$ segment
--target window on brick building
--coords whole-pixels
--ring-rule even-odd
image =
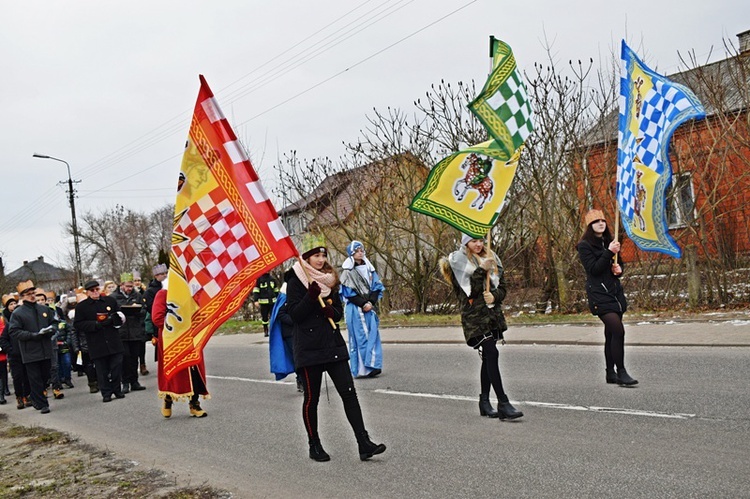
[[[669,229],[682,228],[693,222],[695,215],[694,211],[695,203],[694,191],[691,172],[684,172],[682,173],[673,175],[672,184],[667,193],[667,217]]]

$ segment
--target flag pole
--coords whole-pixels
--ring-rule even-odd
[[[491,257],[492,253],[491,244],[491,238],[492,226],[489,231],[487,233],[487,242],[486,244],[488,256]],[[490,274],[489,270],[486,274],[485,289],[486,291],[490,291]],[[494,263],[494,257],[493,259],[493,265]]]
[[[614,241],[618,241],[619,237],[620,214],[620,212],[616,203],[615,211],[616,215],[615,222],[615,228]],[[614,263],[617,264],[618,260],[619,252],[615,254],[614,259]]]

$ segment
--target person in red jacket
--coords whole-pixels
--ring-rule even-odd
[[[157,349],[157,370],[159,393],[159,397],[164,400],[161,412],[166,419],[172,416],[172,403],[188,398],[190,415],[194,417],[202,418],[207,416],[207,412],[200,407],[199,396],[203,395],[204,399],[210,398],[206,385],[205,367],[202,357],[198,364],[177,372],[167,381],[163,368],[163,344],[162,337],[166,319],[169,312],[167,301],[167,281],[165,280],[162,288],[155,295],[151,312],[151,318],[158,331],[158,336],[152,339]]]

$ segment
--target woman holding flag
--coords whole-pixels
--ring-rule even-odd
[[[387,446],[371,442],[366,430],[348,362],[349,357],[346,344],[336,323],[344,316],[338,290],[340,283],[336,272],[327,260],[327,248],[321,238],[307,238],[303,243],[303,251],[301,257],[285,275],[287,286],[287,303],[288,311],[294,322],[294,365],[304,387],[304,395],[302,415],[309,442],[309,457],[317,462],[329,461],[330,457],[322,447],[318,433],[317,412],[323,373],[327,372],[342,400],[347,418],[355,434],[358,443],[360,459],[366,460],[385,451]]]
[[[617,263],[617,255],[620,250],[620,243],[612,237],[602,211],[597,209],[591,209],[585,215],[586,230],[577,246],[578,254],[587,276],[586,291],[591,312],[600,318],[604,325],[605,343],[606,383],[630,386],[639,383],[627,373],[624,365],[624,337],[625,333],[622,318],[627,308],[627,303],[620,280],[623,271],[621,262]]]
[[[497,341],[503,339],[503,333],[507,327],[501,304],[506,294],[504,271],[497,255],[486,247],[483,240],[463,234],[460,248],[441,260],[441,270],[445,278],[452,286],[459,303],[461,311],[461,320],[466,342],[469,346],[478,350],[482,359],[480,371],[480,390],[479,405],[480,415],[492,418],[512,419],[521,418],[524,414],[514,408],[503,388],[499,367],[499,353],[496,345]],[[491,405],[489,399],[490,386],[494,390],[499,403],[497,412]]]

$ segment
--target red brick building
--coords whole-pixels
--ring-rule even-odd
[[[725,268],[733,267],[750,256],[750,113],[750,30],[739,34],[739,49],[730,57],[705,65],[693,64],[693,69],[668,76],[672,80],[686,85],[697,95],[706,109],[707,115],[705,119],[685,123],[675,131],[669,148],[673,171],[672,186],[667,205],[670,233],[686,256],[694,256],[703,261],[713,261]],[[589,134],[587,152],[581,168],[578,188],[584,211],[590,207],[601,208],[609,220],[614,220],[617,146],[618,110],[614,111]],[[643,262],[668,259],[664,254],[640,252],[620,229],[620,238],[623,242],[623,259],[632,262]]]

